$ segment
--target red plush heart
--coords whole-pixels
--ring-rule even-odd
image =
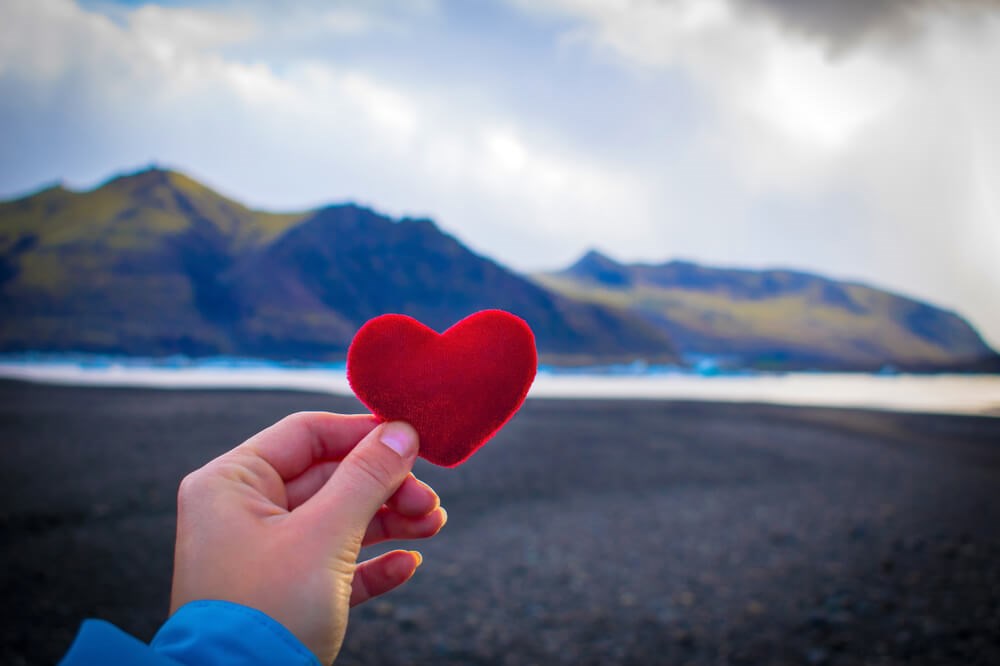
[[[522,319],[502,310],[486,310],[471,315],[440,334],[408,316],[393,314],[382,315],[367,322],[355,335],[347,355],[347,378],[358,398],[381,420],[407,420],[420,434],[420,455],[434,464],[452,468],[465,461],[501,428],[521,406],[536,374],[537,356],[533,333]]]

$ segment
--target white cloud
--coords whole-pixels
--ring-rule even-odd
[[[750,11],[733,0],[644,0],[619,4],[594,0],[552,0],[542,3],[517,2],[528,11],[557,12],[577,20],[570,42],[608,53],[635,67],[679,73],[699,91],[710,115],[692,151],[716,165],[722,196],[749,210],[775,198],[798,201],[837,199],[846,203],[844,210],[826,212],[823,220],[750,221],[755,233],[769,236],[787,257],[782,263],[800,262],[818,269],[864,278],[953,306],[972,318],[995,344],[1000,343],[1000,311],[994,294],[1000,293],[1000,191],[994,185],[1000,181],[1000,89],[995,82],[1000,66],[1000,21],[995,14],[973,16],[953,8],[929,6],[908,18],[916,28],[905,40],[872,39],[835,52],[809,34],[788,29],[771,13]],[[735,217],[719,225],[738,230],[740,213],[730,208]]]
[[[367,33],[373,26],[371,15],[349,8],[335,8],[327,11],[319,18],[318,23],[325,29],[334,33],[351,34]]]
[[[650,0],[621,4],[583,0],[553,0],[548,3],[531,3],[524,6],[569,12],[585,21],[572,32],[574,42],[586,41],[646,67],[675,69],[691,80],[705,96],[717,120],[710,126],[717,143],[725,146],[728,161],[736,150],[751,168],[743,169],[751,181],[777,187],[796,187],[833,153],[844,147],[859,130],[893,105],[901,85],[899,74],[875,54],[856,53],[831,61],[822,46],[804,36],[788,34],[765,15],[746,14],[726,0]],[[777,149],[784,159],[771,159]]]
[[[146,48],[160,60],[167,61],[178,55],[194,52],[201,52],[232,44],[244,42],[255,36],[258,27],[250,17],[229,15],[214,11],[188,8],[166,8],[155,5],[145,5],[127,15],[129,31],[136,40],[144,44]]]

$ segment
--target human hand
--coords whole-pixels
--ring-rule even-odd
[[[420,553],[397,550],[357,564],[360,547],[391,539],[429,538],[440,530],[447,518],[434,491],[410,474],[418,449],[417,433],[405,422],[379,424],[371,415],[348,416],[319,412],[303,412],[287,417],[185,477],[180,486],[171,613],[190,601],[212,599],[229,601],[256,608],[287,627],[324,663],[331,663],[341,648],[350,607],[393,589],[410,578],[421,561]]]

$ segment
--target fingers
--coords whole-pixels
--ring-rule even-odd
[[[323,461],[313,465],[300,475],[285,484],[288,511],[293,510],[311,498],[327,481],[339,465],[339,461]]]
[[[239,446],[235,451],[251,453],[265,460],[286,481],[296,478],[318,461],[342,460],[361,439],[370,433],[378,423],[373,415],[344,415],[321,412],[300,412],[289,416],[262,431]]]
[[[352,607],[392,590],[411,578],[422,561],[422,557],[418,551],[409,551],[397,550],[382,555],[359,564],[354,573],[350,603]]]
[[[403,516],[387,508],[381,508],[369,524],[361,545],[367,546],[389,540],[429,538],[437,534],[447,522],[447,513],[443,508],[439,507],[428,514],[417,518]]]
[[[338,518],[338,525],[356,537],[359,544],[371,520],[408,477],[418,452],[418,435],[410,425],[403,422],[391,422],[380,425],[361,440],[347,455],[333,472],[326,484],[297,510],[303,521],[320,520],[326,522],[335,514]]]
[[[424,516],[433,511],[440,505],[440,499],[434,490],[424,482],[418,480],[411,473],[387,502],[387,506],[405,516],[416,517]],[[313,496],[328,480],[340,463],[336,461],[324,461],[313,465],[297,477],[286,483],[287,508],[292,511]]]
[[[425,516],[440,506],[440,499],[436,493],[430,486],[419,480],[411,473],[386,503],[388,507],[405,516],[416,517]]]

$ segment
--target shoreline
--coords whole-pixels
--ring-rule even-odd
[[[878,410],[882,411],[1000,417],[1000,375],[833,374],[821,373],[751,374],[706,376],[687,374],[612,374],[552,373],[540,371],[527,399],[550,399],[671,400],[761,404]],[[222,390],[285,390],[324,393],[339,396],[353,396],[343,368],[234,366],[218,365],[170,367],[136,364],[89,365],[77,363],[0,363],[0,379],[68,386],[154,388],[177,390],[201,389]]]

